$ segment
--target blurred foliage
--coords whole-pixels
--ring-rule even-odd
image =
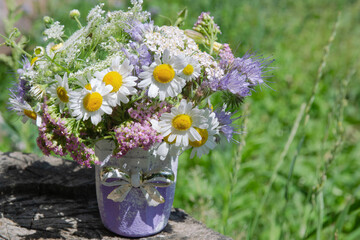
[[[144,2],[144,8],[150,11],[157,25],[174,23],[179,12],[186,7],[188,13],[182,28],[191,28],[202,11],[210,11],[221,29],[220,42],[228,42],[238,57],[251,50],[276,59],[268,83],[269,87],[260,88],[246,99],[239,112],[243,117],[238,121],[244,134],[238,140],[243,144],[230,144],[224,143],[202,159],[188,159],[188,153],[181,155],[174,206],[182,208],[211,228],[237,239],[360,239],[360,174],[358,174],[360,150],[360,91],[359,78],[360,0],[305,0],[301,1],[279,0],[244,0],[240,1],[230,0],[217,1],[213,0],[173,0],[169,1],[149,0]],[[13,73],[4,63],[0,68],[1,89],[0,98],[0,151],[16,151],[38,152],[35,141],[36,129],[29,125],[23,125],[14,114],[6,111],[7,89],[12,85]],[[79,20],[84,21],[87,13],[98,1],[61,1],[48,1],[46,13],[67,26],[77,26],[68,16],[70,9],[78,8],[82,14]],[[30,52],[34,46],[42,44],[42,16],[39,16],[27,31],[30,41],[27,47]],[[314,102],[299,121],[299,127],[285,152],[286,144],[291,138],[291,131],[303,104],[309,102],[312,96]],[[110,9],[126,9],[129,3],[124,1],[108,1],[106,7]],[[335,37],[329,46],[328,42],[339,13],[341,12]],[[319,69],[323,59],[325,45],[330,49],[319,78]],[[314,95],[312,90],[318,78],[319,82]]]

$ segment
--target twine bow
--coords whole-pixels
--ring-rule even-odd
[[[111,192],[107,197],[107,198],[112,200],[116,202],[122,202],[133,187],[136,188],[140,188],[149,206],[156,206],[160,204],[165,202],[165,200],[155,187],[167,187],[174,183],[174,173],[170,169],[166,169],[155,173],[144,174],[138,169],[133,170],[130,174],[118,168],[111,168],[105,168],[100,174],[101,183],[105,186],[119,186]],[[116,179],[113,181],[107,182],[108,179]]]

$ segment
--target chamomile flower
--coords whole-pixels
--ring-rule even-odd
[[[165,160],[168,154],[172,156],[179,156],[182,152],[184,149],[183,147],[174,145],[175,141],[175,140],[171,142],[168,141],[168,136],[164,137],[162,142],[158,144],[157,143],[154,147],[156,155],[158,155],[160,159],[161,160]],[[157,132],[161,132],[161,129],[159,125],[159,121],[153,119],[149,121],[152,123],[152,128],[156,130]]]
[[[207,121],[204,115],[204,110],[201,110],[196,107],[194,108],[191,102],[188,103],[187,101],[183,99],[178,107],[173,107],[170,113],[163,113],[160,119],[159,124],[161,134],[171,145],[174,141],[175,146],[187,147],[189,145],[189,141],[200,141],[203,139],[199,133],[195,128],[200,128],[204,129],[208,127]]]
[[[195,129],[201,136],[201,140],[195,141],[189,141],[189,144],[192,148],[190,158],[194,158],[195,154],[199,157],[200,157],[205,154],[208,154],[211,149],[215,148],[216,144],[215,139],[216,139],[215,135],[217,135],[219,131],[218,132],[219,122],[217,118],[216,119],[216,114],[208,109],[206,109],[204,115],[208,121],[208,127],[204,129],[195,127]]]
[[[115,93],[116,99],[117,104],[120,105],[122,101],[122,103],[129,103],[128,95],[133,95],[137,93],[137,90],[135,89],[137,77],[131,75],[134,67],[130,63],[128,59],[125,59],[121,65],[120,62],[120,58],[118,55],[112,62],[111,67],[104,70],[100,72],[95,72],[94,75],[98,80],[103,81],[107,85],[111,85],[113,88],[111,92]]]
[[[111,85],[104,85],[106,84],[95,79],[92,79],[89,84],[82,89],[78,91],[73,91],[70,96],[70,106],[69,106],[72,111],[72,115],[78,120],[86,120],[90,118],[92,123],[96,126],[101,120],[101,118],[104,113],[108,114],[112,114],[112,106],[116,99],[116,95],[111,93],[112,89],[113,89]]]
[[[20,97],[14,94],[11,94],[9,99],[10,107],[11,110],[18,112],[19,115],[22,116],[22,122],[25,123],[29,120],[31,119],[37,126],[40,126],[41,124],[41,118],[36,112],[38,112],[39,108],[35,108],[37,109],[34,111],[32,107],[26,101],[22,101]]]
[[[168,97],[176,97],[182,90],[186,83],[184,79],[176,75],[176,69],[174,69],[174,62],[172,57],[170,57],[170,52],[167,48],[163,53],[161,61],[159,55],[155,56],[155,61],[149,66],[143,66],[144,72],[140,73],[139,76],[142,80],[138,85],[140,88],[144,89],[149,86],[148,93],[148,97],[154,98],[158,96],[161,101]]]
[[[201,70],[199,62],[195,59],[189,56],[180,55],[175,58],[175,65],[178,70],[179,68],[178,74],[179,76],[187,81],[191,81],[199,77],[200,75]]]
[[[49,92],[52,97],[56,99],[54,103],[59,105],[60,113],[63,113],[63,111],[65,107],[69,102],[69,92],[70,90],[68,84],[68,80],[67,73],[65,73],[63,77],[62,77],[58,75],[55,76],[56,82],[57,83],[52,84],[50,88],[49,87]]]

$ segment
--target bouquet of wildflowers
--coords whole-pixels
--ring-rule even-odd
[[[43,32],[48,45],[35,47],[33,54],[26,54],[22,68],[18,70],[18,82],[11,91],[10,104],[12,109],[22,116],[24,121],[29,119],[36,124],[39,130],[37,144],[45,155],[54,154],[62,156],[69,156],[80,164],[88,167],[99,162],[94,153],[94,144],[101,139],[113,140],[116,146],[113,153],[114,158],[124,156],[130,149],[141,148],[150,151],[163,160],[168,155],[179,155],[187,149],[191,149],[191,157],[207,154],[218,144],[221,137],[231,141],[234,135],[239,133],[233,123],[236,109],[245,97],[249,96],[255,87],[264,83],[270,61],[257,55],[247,53],[241,57],[234,57],[228,44],[217,43],[217,35],[222,33],[209,13],[201,13],[192,30],[183,30],[176,26],[156,26],[150,19],[150,14],[142,10],[141,1],[132,1],[132,7],[125,11],[104,12],[102,3],[88,13],[86,26],[79,23],[79,10],[72,10],[69,15],[76,20],[80,28],[70,36],[64,36],[64,26],[49,17],[44,18],[47,29]],[[224,104],[213,106],[210,97],[215,94],[221,94]]]

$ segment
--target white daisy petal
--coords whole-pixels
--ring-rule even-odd
[[[161,101],[165,100],[166,96],[165,92],[161,91],[159,93],[159,98]]]
[[[146,79],[142,81],[138,84],[138,87],[143,89],[144,88],[145,88],[152,83],[151,79]]]
[[[157,96],[159,92],[159,88],[154,84],[150,85],[150,87],[148,93],[149,97],[152,97],[153,98]]]
[[[200,134],[193,128],[190,128],[190,132],[192,139],[192,141],[200,141],[202,138]]]
[[[166,156],[168,154],[169,150],[169,144],[165,142],[164,142],[160,144],[157,150],[157,153],[162,156]]]
[[[120,94],[117,96],[119,101],[121,101],[121,102],[126,104],[127,102],[128,104],[129,100],[125,95],[121,94]],[[120,105],[119,102],[118,105]]]
[[[198,151],[198,149],[194,148],[192,148],[191,155],[190,154],[190,159],[194,158],[196,154]]]
[[[170,134],[168,138],[169,143],[170,142],[173,142],[177,136],[173,134]]]
[[[104,111],[103,112],[109,115],[112,113],[112,108],[110,106],[106,106],[104,105],[100,108]]]

